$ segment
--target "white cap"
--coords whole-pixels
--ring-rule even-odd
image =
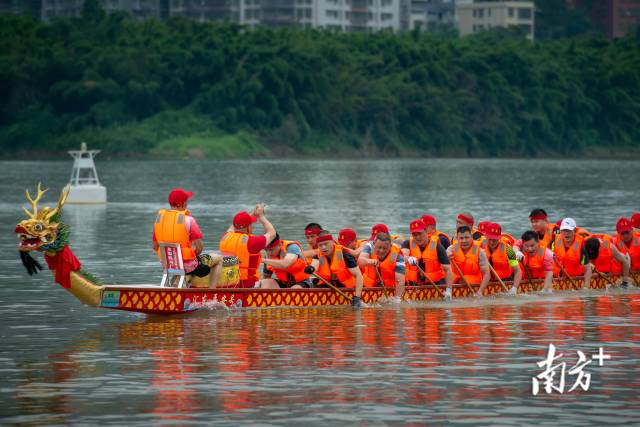
[[[560,228],[561,232],[563,230],[569,230],[573,231],[576,227],[576,223],[574,219],[572,218],[564,218],[561,223]]]

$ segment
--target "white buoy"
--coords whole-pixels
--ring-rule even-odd
[[[107,199],[106,188],[100,184],[94,162],[94,157],[101,151],[97,150],[87,150],[86,142],[82,142],[80,151],[74,150],[68,152],[74,159],[73,167],[70,181],[71,189],[66,203],[71,204],[101,204],[106,203]]]

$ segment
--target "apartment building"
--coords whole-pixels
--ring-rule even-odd
[[[534,41],[534,15],[535,7],[533,1],[485,1],[481,2],[457,2],[455,8],[458,29],[461,36],[475,33],[497,27],[506,28],[518,28],[529,40]]]
[[[423,30],[430,31],[436,31],[455,27],[455,0],[411,0],[410,5],[411,11],[408,29],[413,29],[419,27]]]

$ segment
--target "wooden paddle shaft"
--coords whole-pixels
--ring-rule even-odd
[[[444,293],[442,291],[435,283],[419,265],[416,264],[417,269],[421,272],[433,287],[437,290],[440,295],[444,297]]]
[[[492,263],[488,262],[489,267],[491,271],[496,277],[499,282],[502,286],[504,291],[507,292],[508,292],[508,290],[506,286],[491,264]]]
[[[380,280],[380,285],[382,286],[384,294],[386,298],[389,298],[388,292],[381,275],[381,273],[377,265],[374,266],[378,277],[379,282]]]
[[[460,276],[464,284],[468,287],[472,294],[474,294],[476,293],[470,285],[464,276],[461,270],[457,264],[453,259],[450,259],[451,264],[453,265]]]
[[[593,271],[601,277],[612,286],[616,286],[616,285],[610,278],[606,276],[598,270],[597,270],[595,266],[593,267]]]
[[[555,262],[559,267],[562,273],[565,275],[572,285],[576,290],[580,288],[580,287],[566,271],[563,266],[557,259],[554,255],[554,260]]]
[[[350,302],[352,298],[350,297],[338,288],[331,283],[330,282],[314,273],[312,273],[312,275],[319,279],[322,282],[334,290],[345,298]]]

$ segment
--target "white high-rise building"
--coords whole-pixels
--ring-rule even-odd
[[[461,36],[475,33],[493,28],[500,27],[504,28],[513,27],[518,28],[529,40],[534,41],[534,23],[535,7],[533,1],[513,1],[509,0],[499,1],[494,1],[472,2],[468,0],[463,3],[460,0],[456,2],[456,15],[457,25]]]

